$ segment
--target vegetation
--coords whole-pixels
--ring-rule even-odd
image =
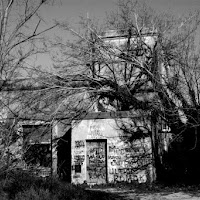
[[[158,14],[146,5],[140,4],[136,1],[129,0],[125,1],[119,0],[117,5],[118,9],[107,16],[107,22],[103,29],[95,23],[88,19],[82,22],[82,28],[80,32],[73,29],[67,24],[59,24],[63,29],[71,31],[78,39],[74,41],[69,41],[65,43],[60,40],[56,41],[55,45],[60,51],[61,56],[55,59],[55,66],[60,72],[57,84],[62,88],[69,88],[69,83],[73,92],[77,94],[88,94],[81,96],[89,99],[87,106],[97,111],[143,111],[150,112],[152,117],[151,121],[155,124],[160,124],[164,122],[169,127],[172,134],[168,152],[164,151],[162,140],[162,136],[159,131],[162,131],[161,125],[154,128],[152,136],[155,164],[157,171],[158,179],[163,179],[167,178],[179,181],[193,181],[195,176],[197,182],[200,176],[199,170],[199,166],[196,162],[199,152],[199,138],[198,134],[199,126],[199,87],[199,42],[197,37],[200,21],[200,15],[198,11],[179,17],[174,16],[167,13]],[[121,36],[121,42],[124,38],[124,43],[116,45],[117,41]],[[115,30],[106,35],[102,34],[106,30]],[[72,82],[78,78],[80,81]],[[72,77],[69,82],[69,74]],[[116,39],[114,44],[113,39]]]
[[[163,194],[171,194],[182,191],[193,196],[198,196],[197,191],[200,185],[178,185],[156,184],[150,185],[145,183],[140,185],[131,183],[130,184],[126,183],[109,184],[97,186],[93,186],[91,190],[85,185],[75,185],[64,182],[59,181],[55,178],[45,178],[47,179],[36,177],[29,173],[19,170],[10,170],[9,173],[0,173],[0,199],[5,200],[48,200],[52,199],[59,200],[81,200],[79,199],[88,200],[92,199],[103,200],[127,199],[127,195],[131,192],[131,198],[137,200],[141,199],[143,195],[147,198],[147,195],[154,197],[156,199],[161,199]],[[110,188],[115,189],[114,190],[118,192],[109,192],[109,187]],[[162,194],[160,197],[158,194]],[[104,191],[108,190],[107,192]],[[121,194],[121,196],[118,195]]]
[[[0,3],[0,73],[0,108],[1,112],[0,117],[0,170],[7,170],[16,167],[19,163],[20,151],[21,141],[17,140],[20,136],[18,123],[21,119],[20,114],[25,113],[21,104],[22,100],[21,96],[23,90],[32,90],[34,87],[30,88],[30,82],[33,83],[33,78],[30,71],[36,68],[34,65],[30,65],[30,59],[34,60],[34,57],[38,54],[44,53],[48,51],[45,45],[46,40],[44,34],[55,27],[55,25],[44,28],[43,21],[40,15],[40,9],[52,1],[46,0],[37,0],[33,2],[26,0],[1,0]]]
[[[53,199],[58,200],[67,200],[65,199],[73,200],[77,200],[81,199],[86,200],[95,199],[114,200],[115,198],[111,195],[102,192],[98,192],[86,191],[84,185],[74,185],[66,183],[61,182],[56,179],[52,178],[39,178],[34,176],[29,173],[24,172],[20,170],[14,170],[7,173],[1,174],[0,189],[0,198],[4,200],[47,200]]]
[[[38,13],[40,7],[44,5],[49,1],[16,1],[12,0],[6,1],[0,1],[2,8],[0,17],[0,88],[2,95],[0,101],[0,107],[2,111],[2,120],[8,117],[7,112],[11,113],[12,125],[7,127],[7,122],[1,124],[2,133],[0,144],[1,151],[0,158],[0,168],[11,166],[9,161],[10,157],[10,145],[16,140],[15,135],[18,121],[26,117],[38,119],[41,117],[50,122],[56,117],[71,117],[72,113],[79,114],[91,111],[126,111],[144,113],[150,113],[153,124],[166,123],[172,134],[168,152],[164,150],[160,131],[162,131],[161,126],[155,126],[154,131],[148,130],[148,134],[151,138],[153,143],[153,149],[158,178],[160,179],[172,178],[176,181],[185,181],[200,180],[200,165],[195,161],[200,152],[200,142],[198,133],[200,129],[199,118],[200,99],[199,48],[197,35],[200,22],[200,12],[195,12],[178,18],[167,13],[158,14],[146,5],[140,4],[136,1],[128,0],[118,0],[117,9],[108,15],[106,24],[102,27],[88,19],[81,21],[80,32],[73,30],[68,24],[57,22],[56,26],[71,32],[78,38],[74,41],[65,42],[57,37],[52,46],[58,49],[60,55],[53,57],[55,72],[49,72],[35,67],[29,68],[26,64],[27,59],[34,55],[47,51],[43,34],[54,27],[50,27],[44,30],[40,29],[41,19]],[[128,134],[132,134],[131,139],[138,138],[138,132],[134,131],[132,125],[123,128]],[[54,195],[53,190],[49,193],[49,189],[44,187],[41,190],[37,189],[36,195]],[[123,44],[116,45],[111,42],[114,36],[118,40],[122,35]],[[35,185],[29,187],[29,194],[34,196]],[[26,195],[21,191],[17,191],[12,198],[17,198],[17,195]],[[30,79],[21,81],[22,75],[26,75]],[[18,16],[17,23],[13,24],[13,16]],[[106,30],[115,30],[109,34]],[[149,129],[148,124],[145,128]],[[31,26],[35,22],[35,26]]]

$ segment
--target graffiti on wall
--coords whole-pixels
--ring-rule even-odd
[[[75,140],[75,144],[74,153],[75,155],[84,154],[85,145],[85,141],[83,140],[77,140],[76,142]]]
[[[88,136],[87,134],[87,139],[103,139],[104,137],[103,133],[103,129],[100,125],[96,123],[92,123],[89,127]]]
[[[124,154],[125,150],[125,149],[121,147],[123,146],[118,147],[112,144],[109,146],[109,152],[115,154]]]
[[[146,172],[145,170],[141,170],[136,172],[135,169],[127,168],[129,169],[124,168],[126,169],[122,168],[124,169],[118,169],[118,172],[114,174],[113,175],[113,181],[116,182],[128,182],[130,183],[136,181],[140,183],[146,182],[147,179]]]
[[[85,159],[85,155],[75,155],[74,158],[75,165],[82,165]]]
[[[106,182],[106,157],[105,142],[87,142],[87,181],[90,182],[99,182],[103,183]]]
[[[85,146],[85,141],[83,140],[78,140],[73,144],[75,144],[74,149],[74,155],[73,159],[74,163],[74,167],[75,173],[81,173],[81,167],[83,164],[85,160],[85,152],[84,154],[85,150],[84,152]]]
[[[108,148],[108,159],[109,171],[108,169],[109,177],[115,182],[120,181],[131,182],[136,181],[141,182],[145,182],[147,178],[145,173],[140,173],[142,172],[142,168],[146,165],[147,167],[151,162],[151,154],[146,153],[145,150],[146,146],[141,146],[135,145],[133,149],[129,146],[121,142],[113,141],[113,143],[109,143]]]
[[[93,147],[95,148],[91,148],[89,152],[88,150],[88,159],[89,165],[98,164],[106,163],[105,162],[105,149],[101,147]]]
[[[84,140],[78,140],[76,141],[75,142],[75,148],[84,148],[85,147],[85,143]]]

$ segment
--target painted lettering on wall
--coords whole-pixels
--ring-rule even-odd
[[[89,130],[87,138],[90,139],[103,139],[104,137],[103,133],[103,129],[99,124],[95,123],[94,123],[89,126]]]
[[[118,146],[113,145],[115,144],[111,144],[109,147],[109,153],[114,154],[124,154],[125,152],[125,150],[123,146],[118,147]]]
[[[82,165],[85,159],[85,155],[75,155],[74,158],[75,165]]]
[[[85,143],[84,140],[78,140],[76,141],[75,142],[75,148],[84,148],[85,147]]]
[[[75,141],[74,155],[77,157],[78,156],[82,157],[81,156],[83,157],[84,156],[85,148],[85,141],[83,140],[79,140]],[[74,159],[75,161],[75,156]]]
[[[106,161],[105,146],[105,142],[88,142],[87,145],[87,171],[88,181],[90,182],[94,182],[98,181],[105,182],[106,180]]]
[[[124,143],[123,143],[116,141],[111,142],[113,143],[109,143],[108,148],[108,164],[109,168],[108,172],[110,177],[112,177],[112,180],[115,182],[121,181],[130,182],[136,181],[141,182],[145,182],[146,180],[146,174],[144,173],[140,173],[142,168],[151,164],[151,154],[148,154],[148,152],[145,147],[147,146],[132,145],[130,146]]]
[[[106,168],[102,166],[97,167],[93,167],[89,166],[88,165],[87,170],[89,178],[89,179],[93,180],[91,182],[95,181],[96,180],[98,181],[100,179],[106,180]]]
[[[100,147],[101,148],[96,148],[90,149],[90,151],[88,155],[87,154],[89,164],[91,165],[92,164],[98,164],[105,163],[105,158],[104,149]]]
[[[114,174],[114,181],[117,182],[123,181],[127,182],[131,182],[136,181],[140,183],[146,182],[147,180],[146,171],[144,170],[136,171],[133,169],[127,169],[129,170],[125,169],[126,170],[122,169],[119,169],[119,172]]]

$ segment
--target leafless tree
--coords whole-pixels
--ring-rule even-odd
[[[137,110],[150,111],[152,114],[152,120],[156,123],[163,121],[170,127],[171,131],[174,135],[173,140],[181,146],[181,154],[187,154],[188,159],[192,154],[194,158],[198,149],[199,111],[199,53],[197,31],[199,30],[200,15],[197,11],[178,18],[169,14],[156,14],[156,12],[146,6],[138,4],[136,1],[127,0],[118,2],[118,9],[112,13],[107,17],[106,29],[114,30],[114,35],[103,35],[103,31],[88,19],[82,24],[83,28],[81,32],[76,31],[65,24],[59,24],[64,29],[70,31],[78,38],[76,41],[63,43],[62,41],[57,40],[56,45],[60,49],[61,55],[56,61],[56,67],[60,69],[60,73],[57,73],[57,80],[59,80],[59,87],[71,89],[75,94],[87,93],[91,106],[96,104],[96,110],[107,111]],[[155,142],[159,144],[159,139],[158,128],[156,128]],[[185,173],[189,166],[187,162],[187,167],[182,167]],[[74,77],[69,80],[69,74]],[[78,80],[75,83],[71,80]]]
[[[48,0],[39,0],[35,1],[23,0],[1,0],[0,3],[0,93],[1,91],[0,101],[1,117],[0,119],[1,123],[0,127],[1,131],[0,152],[1,158],[0,168],[8,168],[12,166],[12,161],[17,159],[11,156],[13,149],[18,148],[15,144],[19,135],[17,132],[17,127],[19,119],[19,112],[22,112],[19,100],[20,93],[23,91],[24,83],[26,83],[24,87],[30,86],[29,82],[33,83],[33,81],[30,71],[33,70],[29,60],[38,54],[47,52],[47,49],[45,45],[45,39],[44,34],[55,27],[57,25],[50,26],[47,28],[43,29],[43,24],[44,22],[39,13],[40,8],[52,2]],[[25,76],[27,80],[23,80]],[[18,153],[16,149],[16,156]],[[28,77],[30,81],[27,81]]]

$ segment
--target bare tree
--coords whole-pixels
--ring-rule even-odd
[[[17,149],[20,145],[15,144],[19,135],[17,130],[19,118],[19,112],[22,112],[20,102],[19,94],[23,91],[23,87],[29,86],[30,90],[30,82],[33,83],[30,79],[30,72],[32,67],[29,63],[29,59],[33,58],[36,54],[48,52],[45,44],[45,38],[44,34],[55,27],[56,25],[43,29],[43,20],[40,16],[39,12],[41,7],[46,5],[51,2],[47,0],[30,1],[28,0],[1,0],[0,3],[0,93],[1,91],[0,101],[1,117],[0,119],[1,123],[0,127],[1,131],[0,151],[1,159],[0,168],[6,167],[7,169],[12,166],[13,162],[18,158],[13,158],[18,154]],[[16,154],[11,157],[11,156],[15,148]],[[23,80],[25,76],[27,80]]]
[[[180,18],[167,14],[162,14],[156,15],[154,11],[146,6],[138,4],[136,1],[127,0],[118,2],[118,9],[107,17],[108,20],[106,26],[110,30],[115,30],[104,36],[103,31],[87,20],[83,27],[82,32],[78,32],[71,28],[67,25],[61,24],[62,28],[70,31],[78,38],[77,41],[64,43],[58,40],[56,44],[60,49],[61,55],[57,61],[57,69],[60,65],[60,71],[57,75],[58,80],[63,83],[62,88],[69,88],[69,82],[73,91],[79,93],[87,93],[90,100],[90,105],[96,105],[96,109],[103,111],[116,110],[140,110],[153,112],[152,119],[155,123],[163,121],[170,127],[172,133],[174,133],[172,146],[176,143],[174,149],[177,149],[177,142],[181,150],[178,154],[177,159],[180,155],[187,154],[187,159],[179,159],[183,173],[192,173],[192,163],[186,162],[191,156],[194,158],[198,151],[199,109],[199,50],[197,45],[198,39],[196,36],[199,27],[200,17],[199,12],[194,12]],[[155,147],[157,155],[159,138],[158,129],[156,127],[154,138],[156,142]],[[75,83],[69,80],[69,74],[73,75],[72,77],[79,80]],[[160,162],[159,155],[155,156],[158,157],[158,166]]]

